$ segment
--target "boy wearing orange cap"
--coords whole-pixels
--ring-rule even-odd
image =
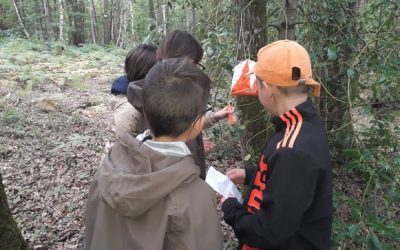
[[[259,90],[259,99],[263,106],[274,118],[273,122],[276,128],[276,134],[266,143],[257,168],[234,169],[227,172],[227,176],[234,182],[250,185],[249,191],[242,206],[235,198],[224,199],[222,207],[225,221],[232,226],[239,241],[239,249],[330,249],[332,213],[332,181],[330,156],[326,131],[323,123],[308,97],[310,85],[314,87],[314,95],[319,97],[320,87],[319,83],[313,80],[310,58],[306,50],[296,42],[287,40],[281,40],[268,45],[260,49],[254,71],[257,78],[257,86]]]

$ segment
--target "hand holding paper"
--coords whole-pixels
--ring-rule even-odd
[[[241,195],[241,194],[235,185],[228,177],[221,173],[211,166],[208,171],[206,176],[206,180],[205,180],[213,189],[224,197],[225,198],[232,197],[236,198],[241,204],[243,201]]]

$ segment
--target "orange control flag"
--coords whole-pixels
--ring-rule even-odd
[[[231,112],[233,112],[229,114],[228,117],[228,123],[232,126],[235,122],[236,119],[235,118],[233,114],[234,110],[234,108],[232,102],[231,102],[225,107],[227,107],[227,111]]]
[[[257,96],[258,92],[256,82],[256,78],[254,74],[249,74],[254,67],[255,66],[255,62],[251,60],[247,59],[246,59],[234,67],[233,71],[233,75],[231,87],[231,95],[236,96],[246,95],[249,96]]]

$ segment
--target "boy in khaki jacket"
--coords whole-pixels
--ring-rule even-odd
[[[91,185],[85,213],[86,235],[85,249],[105,250],[148,249],[183,249],[222,249],[222,233],[216,209],[216,196],[210,187],[199,178],[199,171],[185,142],[194,138],[201,132],[204,124],[204,114],[208,111],[207,104],[210,88],[210,79],[191,62],[180,59],[168,59],[158,63],[150,70],[145,79],[143,110],[151,128],[135,138],[128,132],[117,141],[102,163]]]

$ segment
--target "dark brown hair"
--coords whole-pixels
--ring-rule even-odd
[[[144,100],[143,109],[151,130],[154,136],[168,136],[177,137],[187,130],[201,113],[206,109],[210,91],[211,80],[188,59],[176,58],[174,59],[167,59],[157,63],[148,73],[145,78],[145,85],[143,90],[144,96]]]
[[[153,45],[147,44],[142,44],[130,50],[126,57],[125,62],[125,71],[128,77],[129,82],[138,80],[143,79],[152,66],[156,63],[156,53],[157,47]]]
[[[157,51],[157,59],[158,61],[170,58],[187,57],[193,60],[197,65],[202,59],[204,51],[199,42],[189,33],[185,31],[176,30],[169,33],[161,42]]]

